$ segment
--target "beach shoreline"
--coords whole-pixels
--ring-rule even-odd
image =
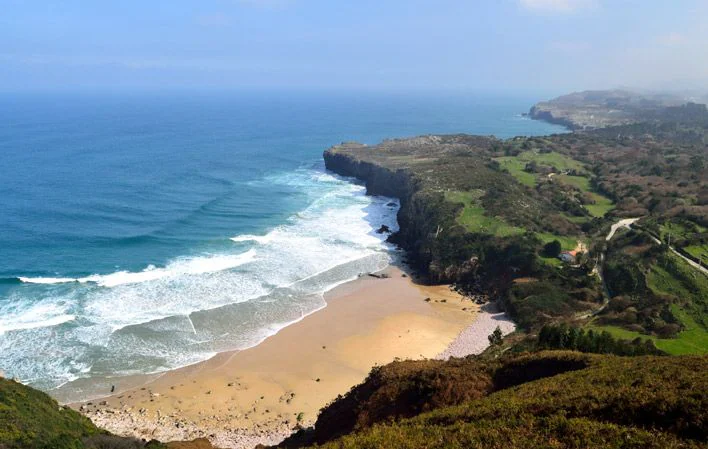
[[[116,434],[164,441],[187,440],[206,437],[216,446],[226,448],[249,448],[259,444],[276,444],[299,427],[312,425],[321,408],[365,379],[372,367],[403,359],[439,358],[450,351],[457,341],[455,356],[465,355],[459,351],[469,349],[470,338],[478,339],[477,349],[487,347],[487,327],[471,332],[477,322],[489,323],[479,305],[463,297],[446,285],[426,286],[415,283],[409,274],[396,265],[391,265],[375,276],[366,274],[353,281],[339,285],[324,295],[327,306],[282,329],[256,346],[245,350],[220,353],[206,361],[160,374],[116,379],[116,393],[100,399],[70,405],[92,419],[95,424]],[[460,338],[469,343],[460,345]]]

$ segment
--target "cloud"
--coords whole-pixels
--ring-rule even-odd
[[[519,0],[520,5],[525,8],[534,11],[556,13],[569,13],[584,9],[590,8],[596,6],[596,0]]]

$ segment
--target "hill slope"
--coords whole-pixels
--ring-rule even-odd
[[[284,443],[283,447],[303,447],[316,442],[327,448],[580,448],[597,447],[620,448],[704,448],[708,433],[708,396],[708,379],[704,374],[708,366],[708,357],[639,357],[629,358],[561,352],[543,352],[489,361],[473,359],[448,362],[400,362],[373,372],[365,382],[323,410],[312,435],[304,433]],[[415,410],[425,412],[412,418],[400,419],[415,414]],[[406,371],[405,382],[401,382],[400,373]]]
[[[192,441],[163,444],[155,440],[148,442],[133,438],[120,437],[98,428],[86,417],[68,407],[61,406],[47,394],[14,381],[0,377],[0,449],[169,449],[211,449],[212,445],[205,439]]]

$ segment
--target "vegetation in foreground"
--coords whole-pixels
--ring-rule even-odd
[[[708,435],[705,419],[708,414],[707,379],[704,373],[708,366],[708,357],[618,357],[556,351],[532,354],[507,355],[497,359],[478,357],[448,361],[398,362],[374,370],[363,384],[356,387],[323,410],[314,429],[300,432],[284,442],[280,447],[379,448],[577,448],[596,447],[619,448],[702,448]]]
[[[44,393],[11,380],[0,378],[0,449],[30,449],[34,448],[59,449],[134,449],[143,448],[156,449],[165,447],[156,442],[147,443],[139,440],[117,437],[99,429],[87,418],[70,408],[61,406],[53,399]]]
[[[155,440],[147,442],[139,439],[116,436],[98,428],[86,417],[68,407],[61,406],[47,394],[14,381],[0,377],[0,449],[203,449],[212,448],[210,443],[203,439],[191,442],[161,443]]]

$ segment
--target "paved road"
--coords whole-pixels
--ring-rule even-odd
[[[624,227],[629,228],[642,217],[638,218],[631,218],[623,219],[612,225],[610,231],[606,237],[606,241],[609,241],[620,228]],[[708,269],[697,263],[679,252],[673,247],[669,246],[669,249],[684,260],[691,266],[708,275]],[[646,232],[653,241],[660,245],[664,243],[660,239],[648,232]]]
[[[708,275],[708,269],[697,263],[691,259],[685,256],[679,252],[673,247],[669,246],[669,249],[675,254],[680,257],[684,260],[691,266],[697,269],[707,275]],[[659,244],[663,244],[660,239],[649,233],[647,233],[653,241]]]
[[[614,235],[619,229],[623,227],[630,228],[632,224],[639,220],[641,217],[637,218],[629,218],[620,220],[611,226],[610,231],[606,237],[606,241],[610,241]]]

